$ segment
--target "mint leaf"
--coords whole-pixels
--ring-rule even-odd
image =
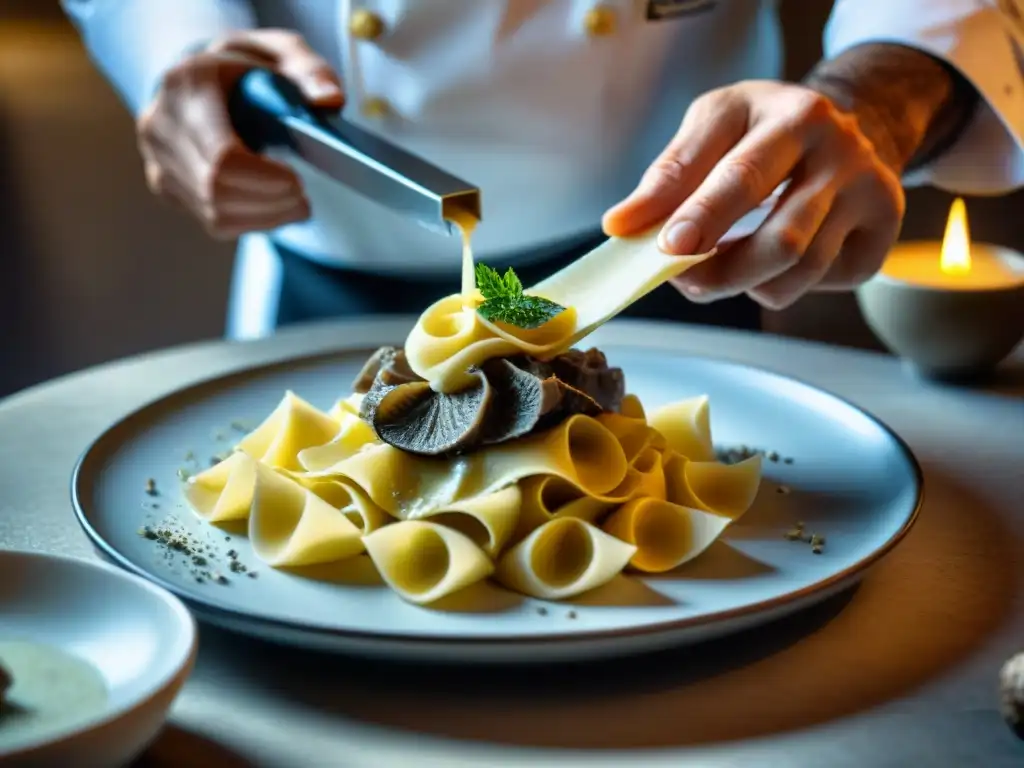
[[[503,323],[528,330],[541,326],[565,310],[560,304],[541,297],[525,295],[521,281],[510,266],[502,276],[495,270],[483,264],[478,264],[475,269],[477,287],[485,300],[476,310],[486,320]]]
[[[506,290],[506,295],[513,296],[523,296],[523,287],[520,280],[511,267],[509,267],[506,272],[503,278],[503,283]]]
[[[506,318],[511,317],[516,311],[515,303],[506,297],[497,297],[488,299],[477,308],[477,312],[485,319],[494,322],[508,322]]]
[[[477,264],[475,267],[475,273],[476,285],[485,299],[499,298],[507,294],[504,281],[498,272],[485,264]]]
[[[517,327],[528,329],[537,328],[565,311],[564,307],[553,301],[539,296],[522,296],[518,303],[518,309],[522,314],[523,324],[517,324]]]

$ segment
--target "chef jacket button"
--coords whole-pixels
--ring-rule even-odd
[[[352,36],[357,39],[369,41],[374,40],[381,36],[385,30],[385,25],[380,16],[366,9],[356,9],[351,16],[349,26],[349,31]]]
[[[387,100],[382,97],[373,96],[365,98],[361,106],[361,111],[364,116],[378,119],[386,117],[391,111],[391,107]]]
[[[617,18],[614,9],[602,5],[598,5],[587,12],[584,18],[584,26],[587,33],[592,37],[605,36],[615,33],[617,24]]]

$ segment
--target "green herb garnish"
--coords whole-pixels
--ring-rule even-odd
[[[555,302],[541,297],[525,295],[521,281],[510,266],[502,277],[494,268],[478,263],[475,268],[476,286],[486,300],[476,309],[482,317],[490,321],[503,323],[527,330],[537,328],[563,312],[565,308]]]

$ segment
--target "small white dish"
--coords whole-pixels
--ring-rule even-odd
[[[0,664],[8,670],[13,683],[3,698],[7,703],[0,713],[0,766],[73,766],[84,768],[122,766],[142,752],[163,726],[168,710],[193,667],[197,646],[197,627],[191,614],[175,596],[141,578],[102,563],[38,553],[0,550]]]

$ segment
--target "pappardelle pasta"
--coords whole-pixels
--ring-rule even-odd
[[[678,258],[662,255],[645,237],[602,246],[534,289],[564,310],[536,328],[520,328],[483,318],[475,302],[458,293],[435,304],[423,314],[401,349],[383,348],[370,359],[349,393],[325,413],[289,390],[262,424],[242,439],[228,458],[188,480],[183,491],[192,510],[211,524],[245,520],[254,554],[273,568],[312,565],[368,555],[385,583],[404,599],[424,606],[487,578],[524,595],[551,600],[566,599],[603,585],[622,572],[663,573],[697,557],[751,506],[760,484],[761,467],[758,455],[732,465],[717,462],[712,445],[708,398],[701,395],[646,412],[637,398],[626,393],[623,371],[609,366],[601,352],[573,350],[575,344],[633,300],[705,257]]]

